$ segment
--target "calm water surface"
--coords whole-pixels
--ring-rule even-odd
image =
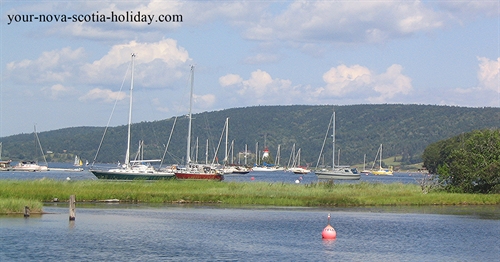
[[[77,205],[76,220],[70,223],[68,207],[63,204],[45,206],[44,210],[52,213],[26,218],[19,216],[0,216],[0,261],[91,261],[342,261],[498,261],[500,250],[498,243],[500,232],[500,213],[497,208],[491,207],[424,208],[420,209],[390,208],[315,209],[307,208],[226,208],[222,207],[109,204]],[[321,232],[326,225],[328,212],[332,217],[332,226],[337,230],[337,240],[322,241]]]
[[[0,216],[0,261],[342,261],[497,261],[500,256],[500,206],[464,207],[425,207],[415,208],[401,207],[332,209],[300,208],[241,208],[217,206],[151,205],[116,204],[89,204],[77,203],[76,221],[69,222],[68,205],[60,203],[45,206],[43,211],[51,213],[27,218],[20,216]],[[245,175],[227,175],[224,182],[249,182],[258,181],[292,183],[299,179],[303,183],[317,182],[315,174],[299,175],[282,172],[253,172]],[[47,172],[0,172],[0,179],[39,179],[43,178],[81,180],[96,179],[89,171],[73,172],[52,170]],[[360,181],[348,181],[344,183],[374,182],[387,183],[397,182],[415,183],[420,174],[396,174],[392,176],[362,176]],[[326,226],[328,212],[332,217],[332,226],[337,230],[337,239],[333,241],[321,240],[321,231]],[[55,167],[72,168],[63,165]]]

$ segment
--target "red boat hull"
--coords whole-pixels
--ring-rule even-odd
[[[175,177],[178,179],[183,180],[216,180],[220,181],[224,180],[224,176],[220,174],[214,173],[175,173]]]

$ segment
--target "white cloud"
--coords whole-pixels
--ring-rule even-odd
[[[495,91],[500,92],[500,77],[499,79],[500,71],[500,57],[496,60],[490,60],[484,57],[478,57],[479,63],[480,61],[479,68],[477,75],[479,83],[479,87]]]
[[[500,11],[497,1],[440,1],[438,3],[440,8],[449,12],[451,16],[459,18],[466,17],[480,17],[484,16],[493,17],[498,16]]]
[[[367,68],[359,65],[349,67],[345,65],[340,65],[335,68],[332,68],[323,75],[323,79],[327,85],[324,87],[317,88],[314,92],[315,96],[322,99],[334,97],[343,97],[355,95],[364,100],[377,103],[389,102],[395,96],[399,94],[406,95],[412,91],[411,78],[402,74],[402,66],[395,64],[389,67],[385,73],[377,75]]]
[[[333,42],[340,43],[363,42],[382,42],[391,37],[398,37],[423,31],[427,31],[442,27],[445,19],[438,13],[419,1],[412,2],[402,1],[375,1],[371,2],[345,1],[295,1],[287,7],[287,9],[278,15],[262,14],[258,23],[249,22],[244,35],[250,39],[269,41],[283,40],[303,42]]]
[[[180,78],[186,71],[185,67],[190,60],[188,53],[184,48],[177,46],[177,41],[170,39],[165,39],[158,42],[150,43],[141,43],[133,41],[126,44],[114,45],[107,54],[100,59],[93,62],[82,67],[82,72],[90,83],[101,83],[104,81],[107,83],[119,83],[119,82],[131,60],[131,54],[136,53],[134,78],[136,82],[144,86],[160,87],[165,87],[166,83],[170,83]]]
[[[360,87],[364,87],[372,82],[372,78],[370,70],[367,68],[359,65],[355,65],[351,67],[348,67],[344,65],[341,65],[335,68],[332,68],[323,75],[323,80],[327,83],[326,87],[322,90],[322,95],[333,96],[337,96],[339,97],[347,93],[351,92]]]
[[[300,98],[300,86],[292,86],[292,82],[290,80],[280,79],[273,79],[271,75],[265,71],[259,69],[251,73],[250,79],[243,80],[240,75],[229,74],[220,78],[219,83],[224,87],[230,87],[236,90],[236,93],[249,102],[264,104],[280,104],[293,103],[295,99]],[[233,93],[229,93],[229,95],[233,95]],[[234,96],[230,99],[234,100]]]
[[[401,73],[403,69],[401,65],[394,64],[389,67],[385,73],[379,75],[374,78],[373,89],[381,95],[375,98],[371,98],[372,102],[384,102],[390,99],[399,94],[408,95],[412,90],[411,79]]]
[[[46,95],[53,99],[57,99],[59,97],[67,94],[72,91],[72,88],[69,88],[64,86],[60,84],[55,84],[50,87],[46,88],[42,88],[42,91],[45,91]]]
[[[125,99],[128,95],[124,92],[120,92],[122,91],[115,92],[111,90],[107,89],[104,89],[94,88],[78,99],[81,101],[86,101],[99,100],[108,103]]]
[[[211,94],[199,95],[193,94],[193,103],[197,105],[195,106],[198,108],[204,109],[208,109],[212,107],[216,101],[216,99],[215,95]]]
[[[34,87],[40,84],[55,86],[61,86],[108,85],[119,86],[127,72],[127,68],[130,64],[132,52],[136,54],[134,76],[136,85],[157,88],[165,88],[186,76],[188,64],[191,60],[187,51],[183,48],[178,46],[176,41],[171,39],[164,39],[158,42],[148,43],[142,43],[134,41],[124,44],[115,45],[110,48],[107,54],[92,63],[85,63],[85,52],[83,48],[72,49],[68,47],[57,50],[44,52],[37,58],[33,60],[26,59],[19,61],[12,61],[6,65],[6,78],[18,84],[29,84]]]
[[[238,75],[234,74],[229,74],[219,78],[219,82],[222,87],[228,87],[226,86],[236,85],[242,83],[243,79]]]
[[[12,80],[17,83],[26,84],[60,83],[72,78],[75,77],[75,72],[78,71],[78,66],[82,64],[81,60],[85,54],[83,48],[73,49],[67,47],[59,50],[55,50],[43,52],[36,60],[30,60],[26,59],[18,62],[14,61],[8,63],[6,68],[7,78]]]

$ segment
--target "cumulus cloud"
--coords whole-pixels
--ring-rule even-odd
[[[83,64],[81,61],[85,54],[83,48],[72,49],[68,47],[59,50],[55,50],[43,52],[37,59],[33,60],[26,59],[19,61],[12,61],[7,64],[6,71],[7,79],[10,79],[17,83],[24,84],[42,84],[59,82],[63,82],[74,77],[79,66]]]
[[[483,57],[478,57],[479,62],[479,69],[477,75],[479,83],[479,87],[486,89],[495,91],[499,91],[500,85],[499,77],[500,71],[500,58],[497,58],[497,60],[491,60],[487,58]]]
[[[222,87],[226,87],[228,86],[240,84],[243,80],[239,75],[233,74],[229,74],[219,78],[219,82]]]
[[[211,106],[213,106],[216,101],[216,99],[215,95],[211,94],[200,95],[194,94],[193,95],[193,101],[196,105],[198,108],[205,109],[211,108]]]
[[[354,65],[349,67],[345,65],[340,65],[327,71],[323,76],[326,86],[317,88],[314,93],[316,97],[324,98],[333,97],[343,97],[350,94],[356,94],[361,98],[364,96],[365,101],[380,103],[390,101],[390,99],[399,94],[405,95],[410,93],[413,88],[411,84],[411,79],[403,74],[401,65],[393,64],[383,74],[377,74],[365,67],[358,65]],[[365,95],[371,95],[368,97]]]
[[[184,75],[186,71],[187,62],[190,61],[188,53],[184,48],[177,46],[177,41],[170,39],[165,39],[160,41],[152,43],[141,43],[134,41],[124,44],[114,45],[107,54],[100,59],[93,62],[82,67],[82,72],[91,83],[101,83],[105,80],[108,84],[112,82],[117,83],[125,71],[130,62],[132,53],[136,54],[134,78],[139,83],[144,86],[157,87],[165,87],[165,83],[170,83]]]
[[[359,65],[355,65],[351,67],[347,67],[346,65],[339,65],[338,67],[332,68],[323,75],[323,79],[327,84],[322,90],[323,95],[332,96],[341,96],[352,91],[357,88],[366,86],[368,84],[372,82],[372,76],[370,70],[367,68]]]
[[[441,9],[446,11],[452,16],[461,20],[463,18],[482,16],[494,17],[500,15],[497,1],[441,1],[437,3]]]
[[[42,92],[43,90],[47,96],[53,99],[55,99],[61,96],[63,96],[67,94],[72,91],[72,88],[69,88],[64,86],[60,84],[55,84],[50,87],[44,88],[42,88]]]
[[[289,104],[320,103],[320,101],[331,101],[337,99],[341,99],[344,101],[362,101],[380,103],[390,102],[397,96],[410,94],[413,89],[410,77],[406,76],[402,73],[403,67],[397,63],[387,68],[386,72],[380,74],[376,74],[366,67],[359,65],[348,66],[344,65],[340,65],[332,68],[323,74],[323,80],[327,85],[315,88],[308,85],[293,85],[291,80],[274,78],[267,72],[259,69],[251,73],[250,78],[243,80],[241,76],[233,74],[229,74],[220,78],[219,82],[222,87],[230,88],[243,98],[249,99],[260,104]]]
[[[109,89],[105,89],[95,88],[89,91],[84,95],[79,98],[80,101],[94,101],[92,100],[102,101],[106,103],[123,100],[127,97],[128,97],[126,93],[120,91],[116,92]]]
[[[276,15],[268,14],[262,15],[258,23],[249,23],[244,35],[250,39],[269,41],[280,40],[306,42],[330,42],[341,43],[364,42],[382,42],[392,37],[400,37],[418,32],[432,30],[443,26],[444,20],[441,14],[433,10],[420,1],[411,2],[405,1],[377,1],[360,3],[356,1],[295,1],[288,6],[286,10]]]
[[[219,82],[221,86],[234,89],[241,97],[249,98],[252,102],[256,102],[262,104],[284,103],[289,102],[293,102],[300,90],[300,86],[292,86],[292,82],[289,80],[276,78],[275,80],[268,72],[259,69],[251,73],[250,78],[244,80],[241,76],[233,74],[229,74],[219,78]]]
[[[173,83],[183,78],[187,72],[187,65],[191,60],[187,51],[183,48],[178,46],[176,41],[172,39],[164,39],[159,42],[145,43],[133,41],[123,44],[113,45],[103,57],[90,63],[85,62],[86,55],[83,48],[72,49],[68,47],[56,50],[43,52],[38,58],[31,60],[27,59],[9,62],[6,67],[6,78],[16,83],[35,86],[41,84],[52,86],[66,86],[99,85],[111,85],[118,86],[123,80],[131,61],[131,54],[136,53],[134,78],[136,83],[144,87],[157,88],[168,88]]]

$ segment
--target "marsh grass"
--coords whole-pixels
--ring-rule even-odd
[[[9,214],[24,214],[25,205],[29,207],[31,213],[42,213],[43,203],[37,200],[34,200],[15,198],[0,198],[0,213]]]
[[[419,205],[471,205],[500,204],[500,194],[477,195],[473,194],[454,194],[443,192],[432,192],[424,195],[418,185],[397,183],[387,184],[376,183],[338,184],[323,182],[304,184],[253,182],[249,183],[201,181],[132,181],[128,182],[106,181],[58,181],[45,179],[29,181],[0,180],[0,199],[30,199],[41,202],[50,202],[56,198],[62,201],[67,201],[72,194],[76,195],[77,202],[103,201],[109,199],[118,199],[122,202],[173,203],[217,203],[233,205],[301,206],[308,207],[333,206],[360,206]],[[1,203],[0,213],[5,213],[5,209]]]

